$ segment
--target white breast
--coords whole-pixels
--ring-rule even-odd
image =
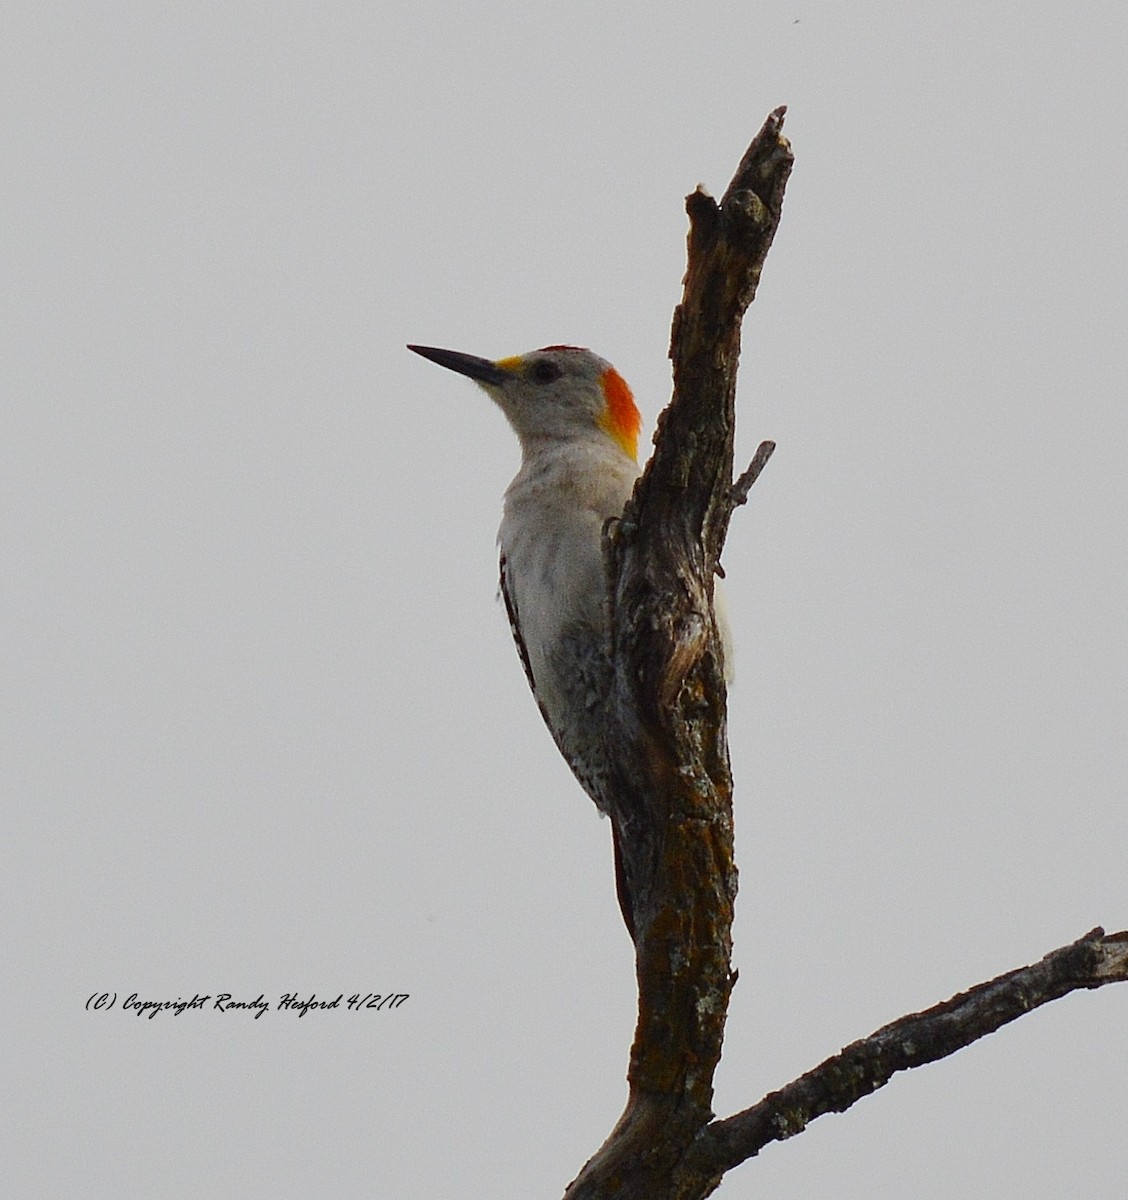
[[[637,465],[611,444],[552,445],[528,457],[506,493],[504,514],[498,538],[503,567],[502,586],[537,701],[561,750],[591,792],[582,761],[590,752],[602,689],[600,675],[608,661],[609,622],[601,535],[608,518],[619,516],[638,476]]]

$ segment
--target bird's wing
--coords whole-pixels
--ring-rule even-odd
[[[537,690],[526,645],[522,636],[516,604],[507,580],[507,559],[503,553],[500,557],[500,591],[504,602],[512,634],[529,684],[535,698]]]

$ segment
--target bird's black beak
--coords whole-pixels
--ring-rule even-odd
[[[437,364],[464,375],[483,384],[500,385],[510,378],[509,374],[496,364],[487,359],[455,351],[416,345],[407,345],[408,349]]]

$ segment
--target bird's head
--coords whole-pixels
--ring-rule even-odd
[[[409,349],[434,362],[477,381],[502,410],[526,449],[542,442],[573,441],[599,431],[614,441],[632,459],[636,458],[641,418],[628,385],[610,363],[585,348],[552,345],[526,354],[494,361],[454,351],[410,344]]]

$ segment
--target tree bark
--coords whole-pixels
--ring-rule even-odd
[[[610,1136],[565,1192],[565,1200],[698,1200],[712,1193],[726,1171],[773,1141],[792,1136],[822,1113],[843,1110],[902,1070],[945,1056],[1041,1004],[1075,990],[1128,978],[1128,934],[1105,935],[1099,929],[1047,958],[881,1029],[740,1114],[715,1122],[710,1104],[732,986],[731,925],[737,888],[722,649],[713,610],[713,588],[728,525],[775,446],[765,441],[746,472],[733,484],[734,401],[741,326],[777,228],[792,161],[780,107],[768,116],[718,205],[701,187],[688,197],[688,261],[682,301],[674,313],[671,347],[674,396],[659,421],[654,453],[622,517],[604,535],[612,613],[612,665],[605,734],[614,752],[613,787],[605,797],[616,832],[618,868],[630,900],[639,998],[626,1108]]]
[[[656,449],[620,522],[608,532],[608,557],[613,605],[613,680],[608,712],[608,743],[616,747],[617,765],[610,807],[633,913],[640,1009],[628,1076],[630,1088],[627,1108],[608,1141],[568,1190],[570,1200],[599,1196],[665,1196],[674,1168],[711,1115],[712,1087],[731,990],[731,923],[736,890],[723,657],[712,607],[713,585],[731,513],[743,497],[734,494],[732,474],[735,388],[742,316],[753,298],[777,226],[792,157],[782,132],[784,109],[773,112],[752,143],[719,206],[701,187],[686,199],[690,225],[684,298],[674,315],[671,345],[675,394],[659,422]]]

